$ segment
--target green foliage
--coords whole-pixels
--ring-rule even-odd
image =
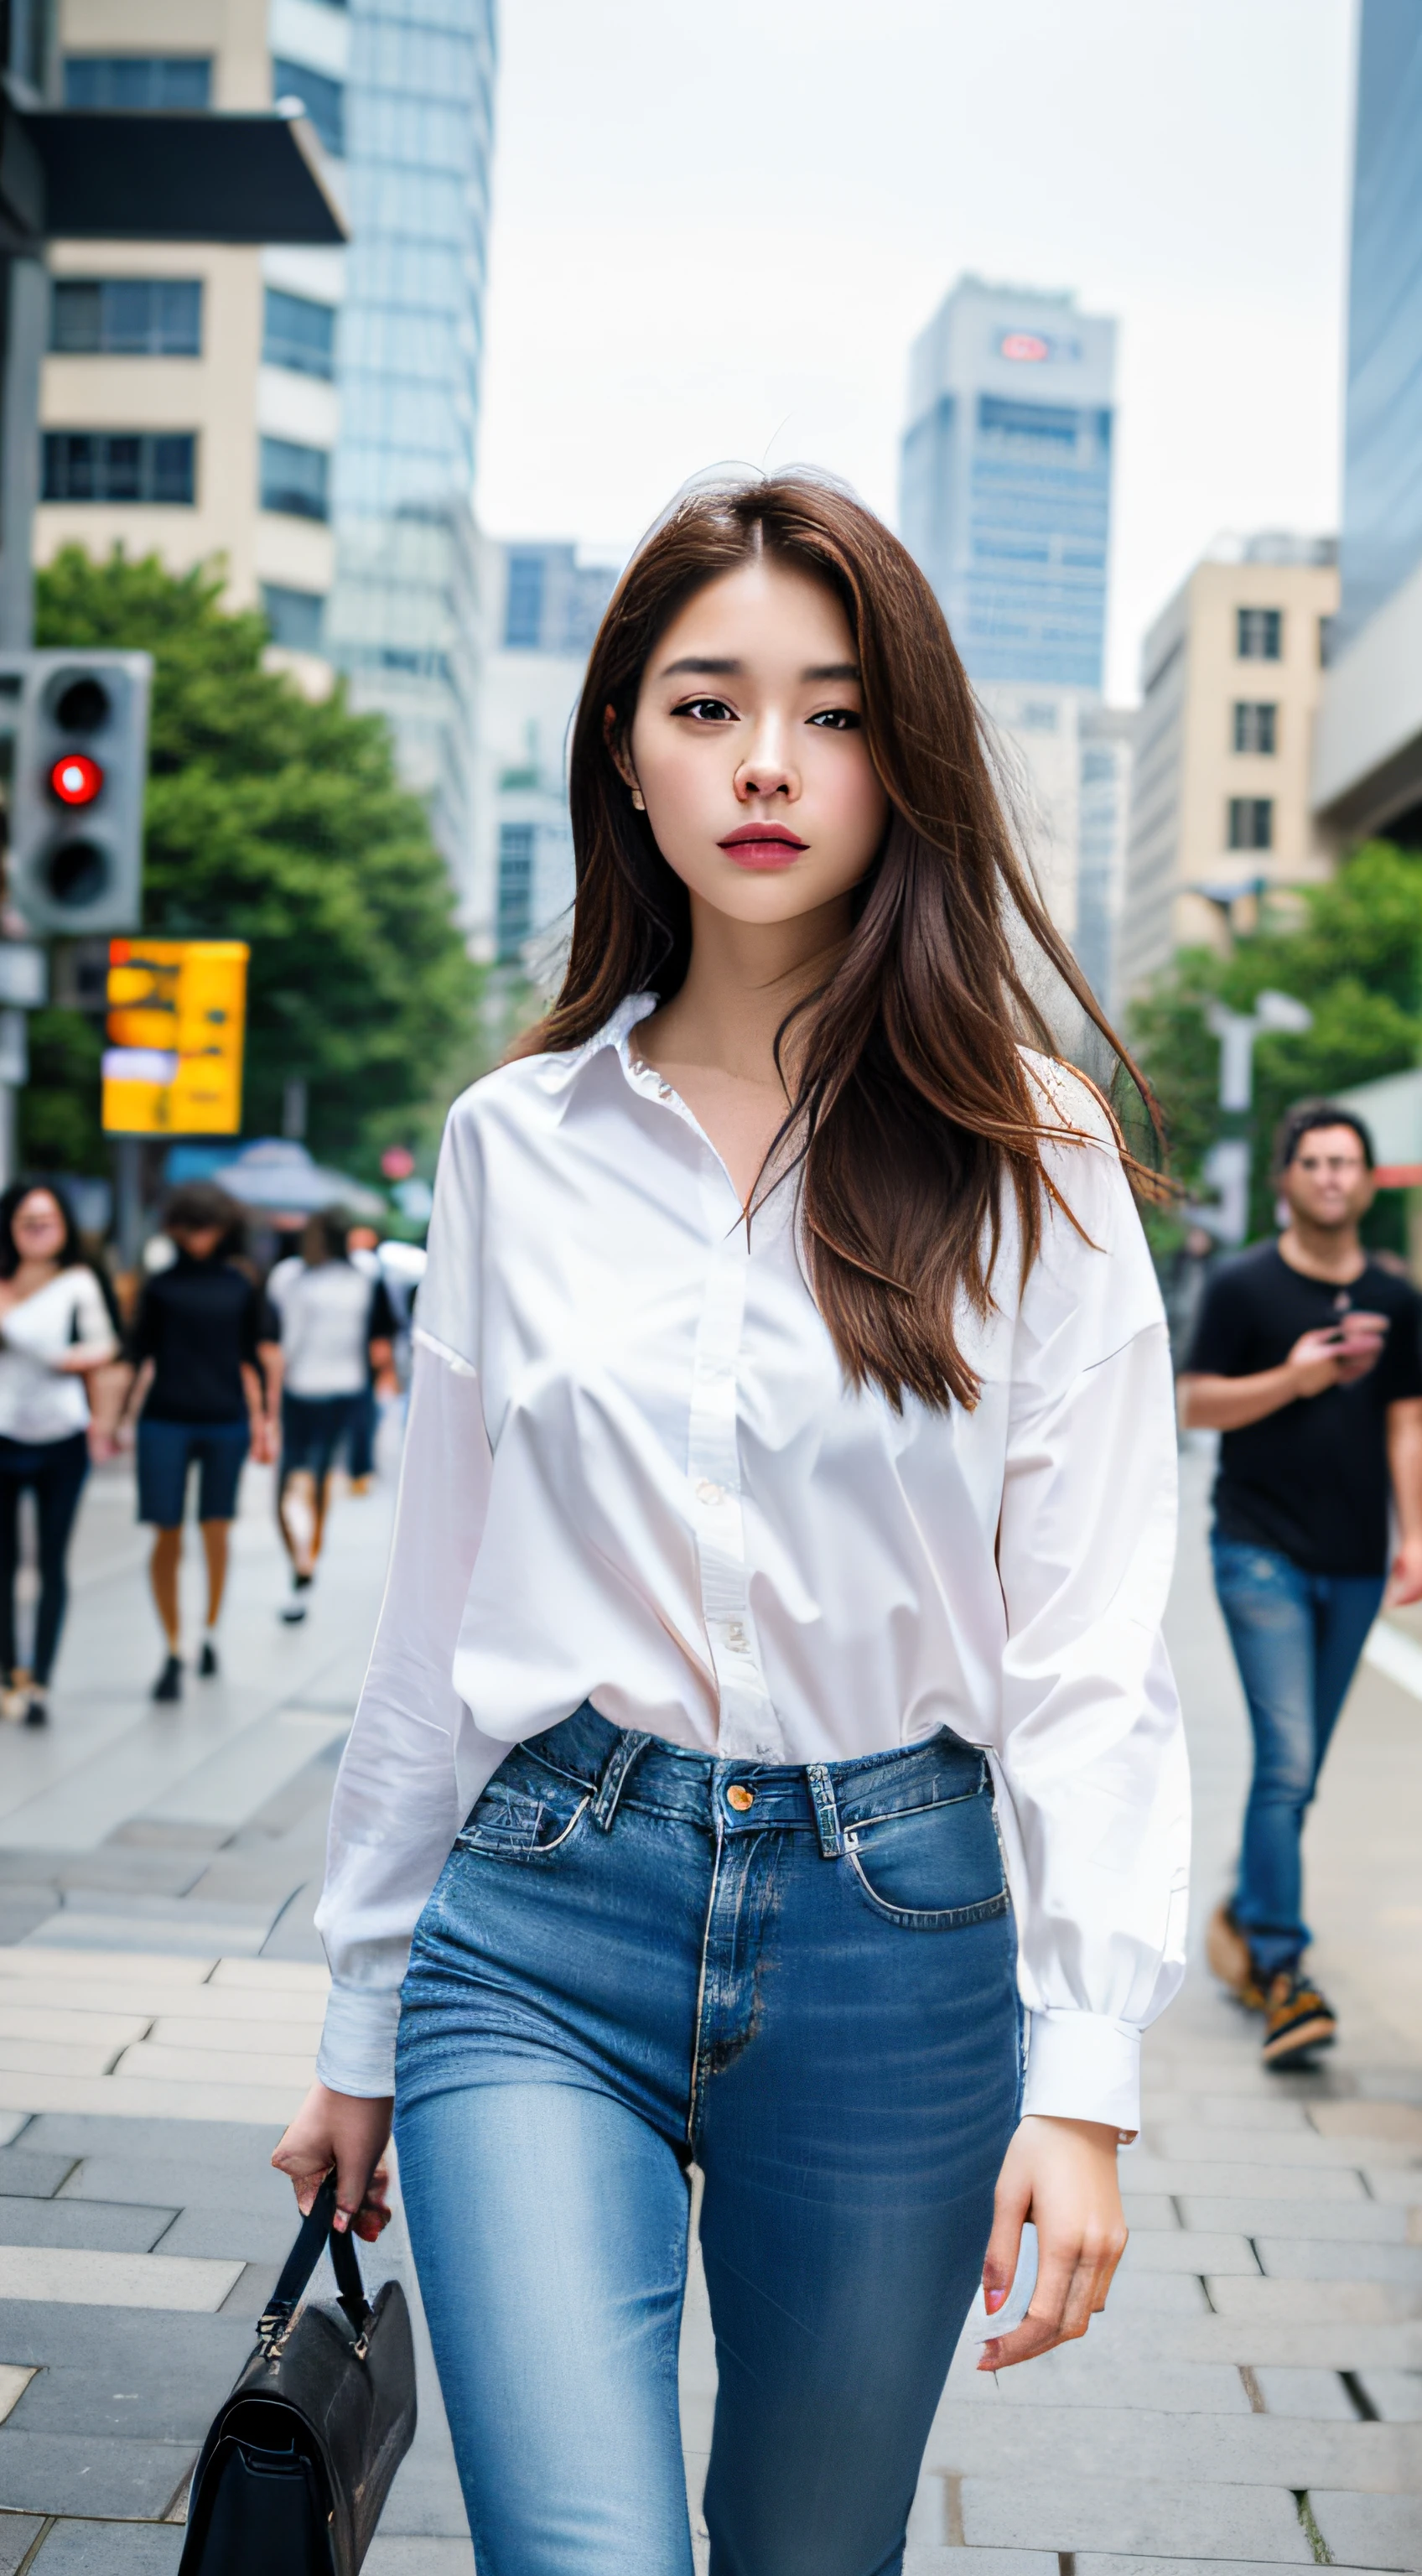
[[[21,1166],[45,1172],[100,1173],[108,1156],[99,1121],[99,1063],[104,1037],[96,1019],[73,1009],[46,1009],[30,1013],[28,1031],[30,1078],[18,1099]]]
[[[1175,1176],[1190,1189],[1198,1185],[1205,1153],[1221,1129],[1218,1095],[1219,1050],[1204,1018],[1211,998],[1246,1012],[1264,989],[1282,990],[1309,1003],[1315,1024],[1304,1036],[1262,1036],[1256,1047],[1251,1235],[1271,1231],[1270,1148],[1275,1128],[1291,1103],[1308,1094],[1325,1094],[1409,1068],[1422,1060],[1422,855],[1371,842],[1359,850],[1324,886],[1302,890],[1303,920],[1292,921],[1268,910],[1257,933],[1237,940],[1227,957],[1203,948],[1180,951],[1169,971],[1130,1013],[1132,1039],[1165,1112]]]
[[[174,577],[154,558],[133,562],[117,552],[102,565],[70,547],[37,577],[36,638],[42,644],[147,648],[156,659],[145,839],[144,928],[171,937],[240,937],[251,944],[243,1127],[247,1136],[278,1130],[284,1082],[299,1075],[308,1083],[308,1142],[317,1156],[367,1167],[379,1141],[430,1098],[444,1063],[469,1042],[480,985],[454,924],[452,891],[421,802],[399,784],[385,720],[350,712],[343,687],[317,705],[261,665],[268,632],[260,615],[223,612],[220,579],[204,568]]]

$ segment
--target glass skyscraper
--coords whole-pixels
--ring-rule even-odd
[[[1072,296],[988,285],[966,277],[955,286],[911,352],[909,417],[902,444],[900,532],[936,590],[968,672],[976,683],[1025,682],[1101,691],[1104,654],[1113,408],[1114,322],[1077,313]]]
[[[1360,18],[1349,298],[1344,495],[1340,549],[1341,597],[1333,649],[1351,639],[1422,559],[1422,152],[1422,14],[1415,0],[1363,0]]]
[[[431,798],[435,829],[457,880],[467,890],[474,801],[477,559],[472,504],[480,378],[496,51],[494,0],[350,0],[349,64],[343,103],[343,136],[351,237],[339,331],[340,424],[334,463],[335,580],[326,613],[325,650],[350,679],[353,703],[385,712],[395,727],[404,775]]]

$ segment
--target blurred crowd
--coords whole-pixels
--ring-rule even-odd
[[[298,1230],[253,1236],[247,1212],[214,1181],[192,1181],[172,1191],[137,1275],[116,1272],[105,1248],[81,1236],[61,1183],[20,1179],[0,1195],[0,1717],[35,1727],[48,1723],[50,1682],[65,1623],[69,1550],[90,1466],[133,1456],[138,1519],[154,1531],[148,1573],[165,1652],[151,1694],[161,1704],[181,1700],[187,1673],[216,1677],[231,1528],[247,1460],[274,1467],[275,1512],[290,1574],[279,1617],[293,1626],[304,1619],[327,1535],[337,1477],[357,1496],[371,1489],[382,1411],[400,1407],[408,1370],[411,1318],[425,1253],[332,1206],[307,1215]],[[205,1613],[200,1637],[184,1641],[180,1592],[183,1530],[194,1508],[205,1566]],[[38,1584],[30,1618],[21,1597],[24,1497],[29,1494]]]

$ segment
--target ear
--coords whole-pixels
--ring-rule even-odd
[[[624,738],[619,731],[616,711],[610,703],[604,709],[603,729],[604,743],[616,769],[624,784],[634,790],[637,785],[636,773]]]

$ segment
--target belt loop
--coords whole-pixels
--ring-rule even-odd
[[[610,1831],[623,1788],[634,1765],[651,1740],[650,1734],[632,1731],[619,1731],[616,1741],[600,1776],[593,1799],[591,1811],[594,1821],[605,1833]]]
[[[838,1811],[834,1788],[828,1766],[822,1763],[812,1763],[804,1766],[814,1806],[821,1853],[824,1858],[841,1856],[846,1847]]]

